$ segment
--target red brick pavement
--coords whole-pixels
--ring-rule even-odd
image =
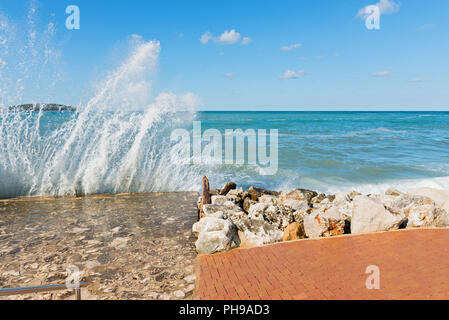
[[[198,294],[201,299],[237,300],[254,299],[440,299],[449,300],[449,229],[423,229],[419,230],[406,230],[360,235],[353,235],[313,240],[301,240],[248,249],[238,249],[220,254],[199,256],[199,283]],[[380,289],[366,289],[366,280],[371,275],[365,273],[368,265],[377,265],[380,271]]]

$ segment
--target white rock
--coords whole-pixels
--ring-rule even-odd
[[[264,212],[264,219],[274,226],[283,231],[288,225],[294,221],[293,210],[289,207],[282,205],[277,206],[271,205]]]
[[[170,294],[169,296],[167,293],[164,293],[158,296],[159,301],[160,300],[171,300]]]
[[[290,207],[282,205],[274,206],[276,205],[270,205],[267,203],[256,203],[250,207],[248,217],[253,220],[266,220],[272,225],[281,230],[284,230],[288,225],[294,221],[293,211]]]
[[[291,208],[295,211],[305,211],[309,209],[309,206],[307,201],[305,200],[301,200],[287,199],[283,201],[284,206],[287,206]]]
[[[117,226],[119,227],[116,227],[110,230],[114,233],[118,233],[120,231],[121,227],[122,226]]]
[[[278,198],[274,196],[268,195],[263,195],[258,199],[259,203],[265,203],[271,205],[277,205],[278,203]]]
[[[239,235],[241,235],[241,242],[251,246],[260,246],[277,242],[281,241],[283,236],[283,232],[282,231],[263,220],[255,220],[247,218],[247,219],[241,221],[241,225],[240,229],[244,231],[239,231]]]
[[[212,204],[208,204],[203,206],[203,209],[205,216],[210,216],[217,212],[222,212],[224,215],[226,217],[234,213],[243,211],[240,207],[236,205],[232,202],[228,201],[229,202],[226,202],[222,205]]]
[[[387,210],[379,200],[363,196],[356,196],[353,200],[353,210],[351,222],[351,233],[355,234],[372,232],[393,230],[394,229],[398,229],[401,224],[406,220],[405,214],[394,214]]]
[[[229,200],[225,197],[227,196],[218,195],[214,195],[212,196],[211,197],[211,203],[215,205],[223,205]]]
[[[15,277],[20,276],[20,273],[19,272],[14,270],[9,270],[11,271],[7,271],[2,274],[2,276],[8,277],[6,276],[11,276]]]
[[[192,228],[193,233],[198,234],[206,230],[210,231],[214,231],[214,227],[216,232],[223,229],[224,228],[225,220],[220,218],[210,216],[206,216],[199,221],[194,224]]]
[[[292,191],[282,191],[279,196],[279,203],[281,204],[285,204],[285,201],[289,199],[294,200],[308,201],[307,197],[302,191],[298,190],[294,190]]]
[[[255,220],[264,220],[264,216],[265,210],[271,205],[264,203],[256,203],[251,206],[248,212],[248,217]]]
[[[327,210],[324,208],[317,210],[311,214],[304,216],[304,228],[306,235],[310,238],[327,237],[340,235],[344,233],[345,220],[341,214],[336,207],[332,207]]]
[[[449,213],[443,210],[439,216],[435,219],[434,224],[435,227],[449,227]]]
[[[173,292],[173,294],[176,298],[181,299],[185,297],[185,293],[184,292],[180,290],[177,290]]]
[[[186,283],[191,283],[195,282],[196,278],[196,276],[194,275],[191,275],[184,277],[184,281],[188,282]]]
[[[429,205],[417,206],[412,205],[409,209],[407,228],[417,227],[426,227],[433,226],[436,220],[442,212],[444,212],[441,208],[437,208],[437,207],[433,205]]]
[[[436,204],[437,205],[447,212],[449,212],[449,190],[443,190],[432,188],[417,188],[419,189],[415,189],[409,190],[408,195],[422,196],[427,197],[433,200]]]
[[[335,204],[338,204],[348,202],[352,201],[351,200],[348,194],[346,193],[341,192],[337,192],[333,201],[331,201]]]
[[[191,284],[185,288],[184,291],[185,293],[189,293],[193,291],[194,291],[195,287],[195,285],[193,284]]]
[[[205,220],[198,228],[199,232],[198,238],[195,244],[198,254],[211,254],[216,252],[227,251],[240,245],[240,241],[238,237],[237,228],[233,223],[228,220],[218,219],[216,218],[206,217],[201,219],[199,223]]]

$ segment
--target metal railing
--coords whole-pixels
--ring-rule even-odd
[[[56,284],[54,285],[49,285],[29,287],[11,288],[0,289],[0,296],[5,296],[18,295],[32,293],[36,293],[61,290],[66,290],[68,289],[66,284]],[[87,287],[87,283],[79,283],[79,286],[78,283],[74,289],[75,291],[75,296],[76,300],[81,300],[81,287]]]

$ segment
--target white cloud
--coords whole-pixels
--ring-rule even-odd
[[[391,75],[391,71],[384,71],[380,72],[376,72],[372,74],[372,77],[384,77],[389,76]]]
[[[139,40],[143,38],[141,35],[136,34],[132,34],[131,37],[133,39]]]
[[[210,32],[207,32],[205,33],[201,36],[200,41],[201,43],[205,44],[209,42],[209,40],[213,40],[215,39]]]
[[[289,46],[284,46],[279,49],[282,51],[290,51],[296,48],[298,48],[302,46],[302,44],[298,43],[294,44],[293,44]]]
[[[237,76],[235,74],[229,73],[225,73],[224,76],[228,78],[234,78]]]
[[[220,35],[216,41],[217,43],[222,44],[227,44],[225,45],[233,44],[239,41],[241,36],[240,33],[236,32],[234,29],[230,30],[231,31],[226,30]]]
[[[302,76],[308,74],[303,70],[296,71],[288,70],[284,73],[284,74],[280,76],[280,79],[296,79]]]
[[[412,78],[410,81],[410,82],[415,83],[423,82],[425,80],[421,78]]]
[[[375,4],[375,5],[379,7],[380,15],[387,14],[392,14],[398,12],[400,8],[400,4],[392,0],[380,0],[379,2]],[[367,16],[366,9],[369,6],[365,6],[365,7],[359,10],[357,16],[361,19],[365,20]]]
[[[437,25],[433,24],[425,24],[417,28],[419,30],[426,30],[433,29],[437,27]]]
[[[217,37],[212,35],[211,32],[207,32],[203,34],[200,38],[200,42],[204,44],[206,44],[210,41],[212,41],[217,44],[222,45],[231,45],[239,42],[241,38],[241,34],[234,29],[230,29],[232,30],[225,30],[221,35]],[[241,43],[245,45],[245,44],[249,44],[253,40],[249,37],[243,37]]]
[[[252,41],[253,40],[249,37],[244,37],[241,42],[241,44],[245,45],[251,43]]]

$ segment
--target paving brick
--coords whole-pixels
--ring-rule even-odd
[[[423,299],[449,300],[449,229],[417,229],[390,232],[286,242],[257,248],[233,250],[222,254],[198,256],[199,264],[199,298],[204,299],[231,299],[236,300],[259,299]],[[367,290],[365,283],[370,274],[364,273],[369,265],[379,266],[380,272],[380,289]]]

